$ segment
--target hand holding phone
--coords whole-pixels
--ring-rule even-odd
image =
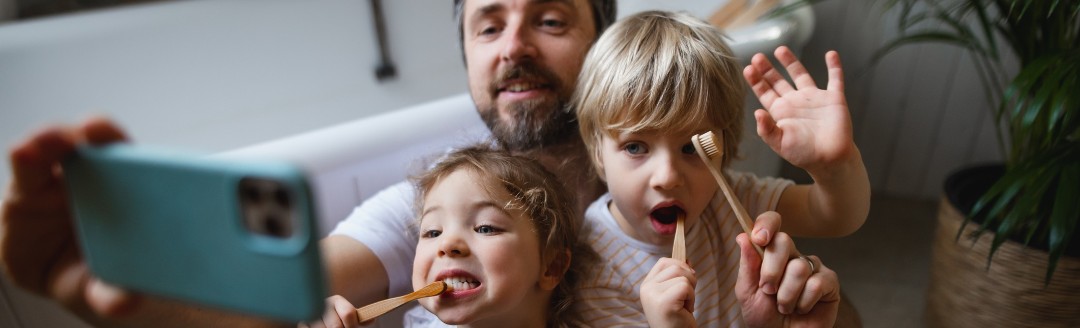
[[[317,222],[305,174],[289,164],[212,159],[123,144],[114,145],[79,148],[76,156],[64,162],[64,173],[84,255],[92,272],[106,282],[146,293],[294,322],[321,316],[326,295],[325,279],[318,250]]]

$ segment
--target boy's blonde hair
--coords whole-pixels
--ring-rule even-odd
[[[597,41],[588,54],[581,70],[573,102],[577,114],[581,136],[593,160],[594,165],[602,176],[599,148],[603,135],[612,136],[622,132],[642,132],[669,131],[673,133],[699,133],[702,125],[721,134],[724,141],[724,167],[738,154],[738,144],[741,138],[744,97],[746,92],[738,63],[719,30],[699,19],[684,13],[646,11],[625,18],[612,25]]]
[[[422,206],[427,193],[442,179],[459,170],[468,170],[483,178],[498,181],[498,185],[483,185],[489,195],[494,195],[500,188],[513,197],[505,207],[521,209],[532,222],[540,242],[540,256],[546,266],[550,261],[561,261],[562,268],[565,272],[552,294],[547,312],[548,316],[548,326],[562,326],[577,319],[569,311],[575,295],[573,291],[583,274],[584,266],[596,258],[595,252],[578,237],[583,220],[576,209],[574,194],[568,191],[558,179],[537,161],[494,148],[489,145],[479,144],[454,151],[441,160],[431,169],[413,179],[417,187],[417,213],[422,213]]]

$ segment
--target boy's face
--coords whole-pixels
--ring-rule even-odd
[[[657,245],[667,245],[673,241],[678,213],[685,215],[688,224],[695,222],[701,215],[716,192],[718,188],[706,165],[696,153],[690,138],[694,133],[679,133],[646,132],[642,133],[622,133],[602,138],[600,152],[604,176],[613,199],[609,207],[624,232],[639,240]]]
[[[589,4],[584,0],[535,1],[531,0],[467,0],[463,9],[463,43],[471,95],[482,117],[498,140],[514,150],[528,149],[560,141],[577,131],[572,123],[573,115],[563,110],[572,95],[584,58],[596,35],[595,25]]]
[[[435,281],[445,281],[454,289],[439,296],[421,299],[421,304],[447,324],[460,324],[471,323],[481,319],[499,319],[514,316],[524,317],[524,311],[542,311],[546,309],[538,284],[541,274],[540,242],[531,221],[521,210],[503,208],[512,197],[501,188],[492,196],[481,185],[498,185],[493,179],[480,177],[471,170],[459,169],[435,184],[425,197],[420,222],[420,236],[414,261],[413,286],[418,289]]]

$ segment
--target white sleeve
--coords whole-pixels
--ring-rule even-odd
[[[389,295],[403,295],[412,291],[412,265],[415,254],[418,237],[414,211],[415,189],[410,182],[402,181],[379,192],[354,209],[349,216],[338,224],[330,234],[348,236],[364,244],[378,257],[384,268],[389,279]]]

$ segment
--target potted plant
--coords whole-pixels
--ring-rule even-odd
[[[935,240],[928,297],[927,319],[932,326],[1022,326],[1080,325],[1080,167],[1080,0],[889,0],[889,7],[898,11],[900,35],[878,51],[877,58],[905,45],[929,42],[941,42],[963,48],[973,59],[994,109],[999,143],[1006,158],[1004,165],[969,168],[958,171],[948,178],[939,216],[938,235]]]

